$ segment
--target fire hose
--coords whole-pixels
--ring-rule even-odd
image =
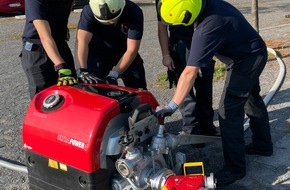
[[[13,170],[22,172],[27,173],[28,173],[27,168],[24,164],[18,163],[15,161],[11,161],[4,158],[0,157],[0,166],[3,167]]]
[[[279,73],[277,78],[274,84],[263,100],[266,105],[268,105],[270,101],[279,89],[281,86],[285,77],[286,72],[286,68],[284,63],[282,60],[276,53],[273,49],[269,48],[268,49],[268,53],[273,55],[275,56],[279,66]],[[1,157],[0,158],[0,167],[4,167],[9,169],[26,173],[28,173],[27,167],[24,164],[11,160]],[[244,131],[245,129],[246,131],[249,126],[249,121],[246,121],[244,124]]]

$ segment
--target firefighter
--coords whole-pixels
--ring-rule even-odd
[[[78,24],[75,59],[77,71],[80,81],[87,83],[97,83],[102,80],[109,84],[118,85],[118,79],[121,75],[125,86],[136,88],[146,89],[145,71],[142,59],[138,52],[143,34],[143,28],[144,20],[142,11],[134,2],[127,0],[117,0],[113,1],[107,0],[91,0],[88,5],[84,7]]]
[[[183,120],[183,132],[187,134],[216,135],[217,131],[213,123],[214,112],[212,106],[212,84],[214,69],[214,65],[215,61],[211,60],[213,63],[206,67],[200,68],[200,73],[196,79],[194,86],[189,92],[189,95],[185,97],[183,103],[179,107]],[[157,14],[158,24],[158,36],[162,54],[162,61],[164,66],[168,67],[168,78],[170,85],[170,89],[172,86],[172,82],[177,83],[179,77],[187,62],[191,44],[191,40],[194,28],[193,24],[186,26],[168,26],[162,22],[159,14]],[[156,0],[156,7],[158,10],[159,0]]]
[[[74,67],[73,58],[71,51],[67,43],[69,32],[67,26],[69,17],[73,4],[73,0],[65,0],[61,1],[53,0],[27,0],[25,4],[26,22],[22,37],[23,47],[20,56],[23,69],[28,79],[30,98],[32,99],[35,94],[46,88],[55,84],[62,85],[73,85],[77,83],[76,74]]]
[[[219,106],[219,122],[221,130],[222,142],[224,158],[224,165],[223,169],[215,174],[218,186],[226,186],[242,178],[246,175],[246,167],[245,154],[255,154],[265,156],[270,156],[273,152],[273,147],[267,110],[262,98],[259,94],[260,90],[259,79],[260,75],[264,68],[267,61],[267,48],[263,40],[237,9],[227,2],[219,0],[163,0],[159,10],[163,21],[171,25],[190,25],[194,22],[194,30],[189,58],[187,64],[180,77],[174,96],[167,106],[156,108],[157,116],[168,116],[175,112],[186,96],[191,89],[200,68],[208,66],[212,63],[211,60],[214,55],[227,65],[227,74]],[[250,127],[253,134],[251,143],[245,146],[243,125],[244,117],[246,113],[250,120]]]

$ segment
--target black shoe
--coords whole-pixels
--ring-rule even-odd
[[[237,180],[242,179],[246,174],[244,172],[240,173],[233,173],[228,170],[224,169],[221,170],[214,175],[217,181],[217,187],[222,187],[227,186],[233,183]]]
[[[245,153],[251,155],[256,155],[267,156],[271,156],[273,153],[273,149],[265,150],[259,149],[254,146],[253,143],[251,143],[245,146]]]

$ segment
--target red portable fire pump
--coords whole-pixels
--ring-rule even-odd
[[[148,91],[104,84],[87,85],[83,84],[74,86],[53,86],[41,92],[34,97],[29,106],[23,124],[23,146],[25,150],[30,188],[34,189],[57,190],[75,190],[92,189],[105,190],[109,189],[118,190],[143,190],[147,189],[178,190],[184,190],[215,189],[215,181],[212,173],[209,177],[205,177],[202,163],[185,163],[185,155],[179,152],[173,157],[171,150],[181,145],[215,141],[215,138],[181,134],[175,135],[164,132],[164,125],[158,123],[158,119],[154,114],[153,110],[157,107],[158,103],[152,94]],[[192,167],[202,168],[200,172],[188,174]],[[183,165],[183,175],[178,175]]]

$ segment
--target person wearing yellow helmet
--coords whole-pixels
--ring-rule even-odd
[[[145,70],[143,64],[143,60],[138,52],[143,34],[144,19],[142,10],[134,2],[127,0],[90,0],[88,5],[84,6],[79,21],[77,33],[75,57],[75,63],[79,79],[80,82],[89,83],[96,83],[105,81],[106,83],[111,84],[118,85],[118,77],[122,78],[124,85],[129,87],[146,89]]]
[[[194,84],[200,68],[210,66],[210,60],[215,56],[221,61],[226,64],[227,72],[223,91],[221,96],[218,113],[219,113],[219,122],[221,133],[224,158],[224,165],[222,169],[215,174],[217,181],[217,186],[226,186],[242,178],[246,175],[246,163],[245,154],[255,154],[263,156],[271,156],[273,153],[273,146],[267,109],[260,94],[260,89],[259,78],[266,64],[268,56],[266,45],[262,38],[249,23],[238,9],[227,2],[222,0],[204,0],[205,5],[203,11],[198,11],[192,8],[199,0],[190,0],[191,5],[182,9],[177,6],[185,0],[162,0],[159,10],[162,18],[166,23],[172,25],[185,23],[190,24],[193,19],[194,28],[194,32],[192,36],[191,48],[187,65],[180,76],[174,96],[167,106],[157,106],[156,113],[159,117],[171,115],[176,111],[183,101]],[[252,133],[252,142],[245,146],[243,122],[245,113],[250,118],[249,122]],[[191,14],[197,17],[192,19],[184,18]],[[177,19],[171,19],[174,15]]]
[[[185,99],[179,109],[182,115],[183,124],[182,127],[182,132],[187,134],[214,135],[218,134],[217,130],[213,123],[214,115],[214,111],[212,107],[212,86],[214,67],[214,60],[210,67],[205,67],[200,69],[200,73],[196,80],[194,87],[190,90],[189,94]],[[191,40],[194,28],[193,24],[187,26],[181,25],[171,25],[169,26],[163,23],[160,14],[158,14],[158,9],[161,3],[161,0],[155,0],[156,10],[157,8],[158,32],[158,37],[161,49],[162,57],[162,62],[164,66],[168,67],[168,72],[169,88],[172,88],[173,82],[177,83],[179,77],[186,65],[189,53],[190,52]],[[203,147],[203,145],[194,145],[194,147]]]

